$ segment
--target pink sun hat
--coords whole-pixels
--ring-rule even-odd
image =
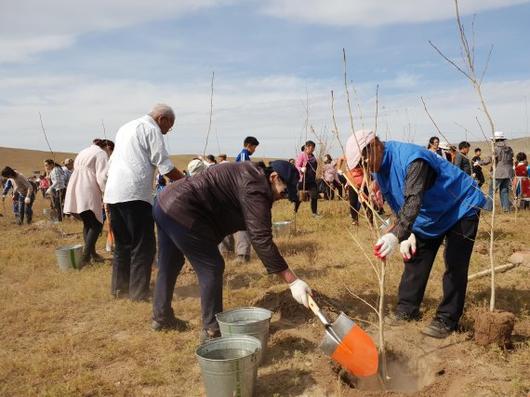
[[[376,136],[375,132],[371,130],[366,129],[362,130],[359,130],[350,136],[346,144],[345,152],[347,161],[348,169],[352,170],[358,165],[361,158],[362,151]]]

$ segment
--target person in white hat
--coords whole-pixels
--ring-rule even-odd
[[[399,289],[397,306],[392,318],[395,322],[417,320],[420,316],[420,307],[433,263],[439,248],[445,240],[445,252],[444,257],[446,269],[443,281],[443,298],[431,323],[422,332],[430,337],[444,338],[457,329],[459,320],[463,312],[467,283],[469,263],[478,227],[480,210],[486,203],[486,199],[472,178],[439,156],[423,147],[413,144],[394,141],[381,142],[371,130],[360,130],[350,137],[346,146],[346,158],[350,170],[362,164],[372,173],[385,199],[397,218],[396,224],[378,240],[374,247],[374,254],[384,260],[398,247],[404,260],[404,270]]]
[[[495,150],[494,155],[496,168],[495,173],[495,181],[491,180],[489,186],[489,190],[488,195],[491,201],[494,199],[493,187],[495,184],[495,191],[499,191],[502,210],[505,212],[509,212],[512,208],[512,204],[510,198],[510,193],[511,181],[514,176],[514,154],[513,150],[506,142],[506,138],[504,132],[495,130],[493,140],[494,140]],[[492,163],[492,155],[477,164],[476,162],[474,165],[486,165]],[[493,175],[493,166],[490,170],[491,175]]]

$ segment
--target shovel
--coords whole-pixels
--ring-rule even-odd
[[[309,307],[313,312],[325,326],[325,335],[319,347],[329,356],[352,374],[358,377],[367,377],[376,374],[378,367],[378,354],[376,346],[370,336],[342,312],[334,323],[330,323],[324,315],[312,297],[308,294],[308,299]]]

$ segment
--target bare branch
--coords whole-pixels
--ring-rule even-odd
[[[426,113],[440,135],[449,143],[449,141],[445,135],[442,132],[428,110],[427,106],[423,98],[424,97],[420,97],[424,107]]]
[[[489,66],[490,61],[494,45],[492,44],[489,51],[485,66],[483,71],[479,80],[479,84],[481,85],[482,83],[486,73]]]
[[[379,85],[378,83],[376,87],[376,91],[375,116],[375,121],[374,132],[377,136],[378,122],[379,104]]]
[[[458,65],[452,60],[445,55],[438,47],[429,40],[429,44],[437,51],[440,56],[453,66],[461,73],[466,77],[472,81],[472,77]]]
[[[214,72],[212,72],[211,85],[210,107],[209,119],[209,123],[206,137],[205,141],[205,145],[203,151],[203,157],[204,155],[205,157],[208,144],[209,137],[210,135],[212,122],[213,108],[213,104],[214,84]]]

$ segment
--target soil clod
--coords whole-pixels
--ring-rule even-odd
[[[477,344],[484,346],[495,343],[496,344],[503,348],[509,348],[512,346],[511,337],[515,322],[515,316],[513,313],[504,311],[496,311],[492,312],[488,311],[480,311],[475,318],[475,330],[474,337]]]

